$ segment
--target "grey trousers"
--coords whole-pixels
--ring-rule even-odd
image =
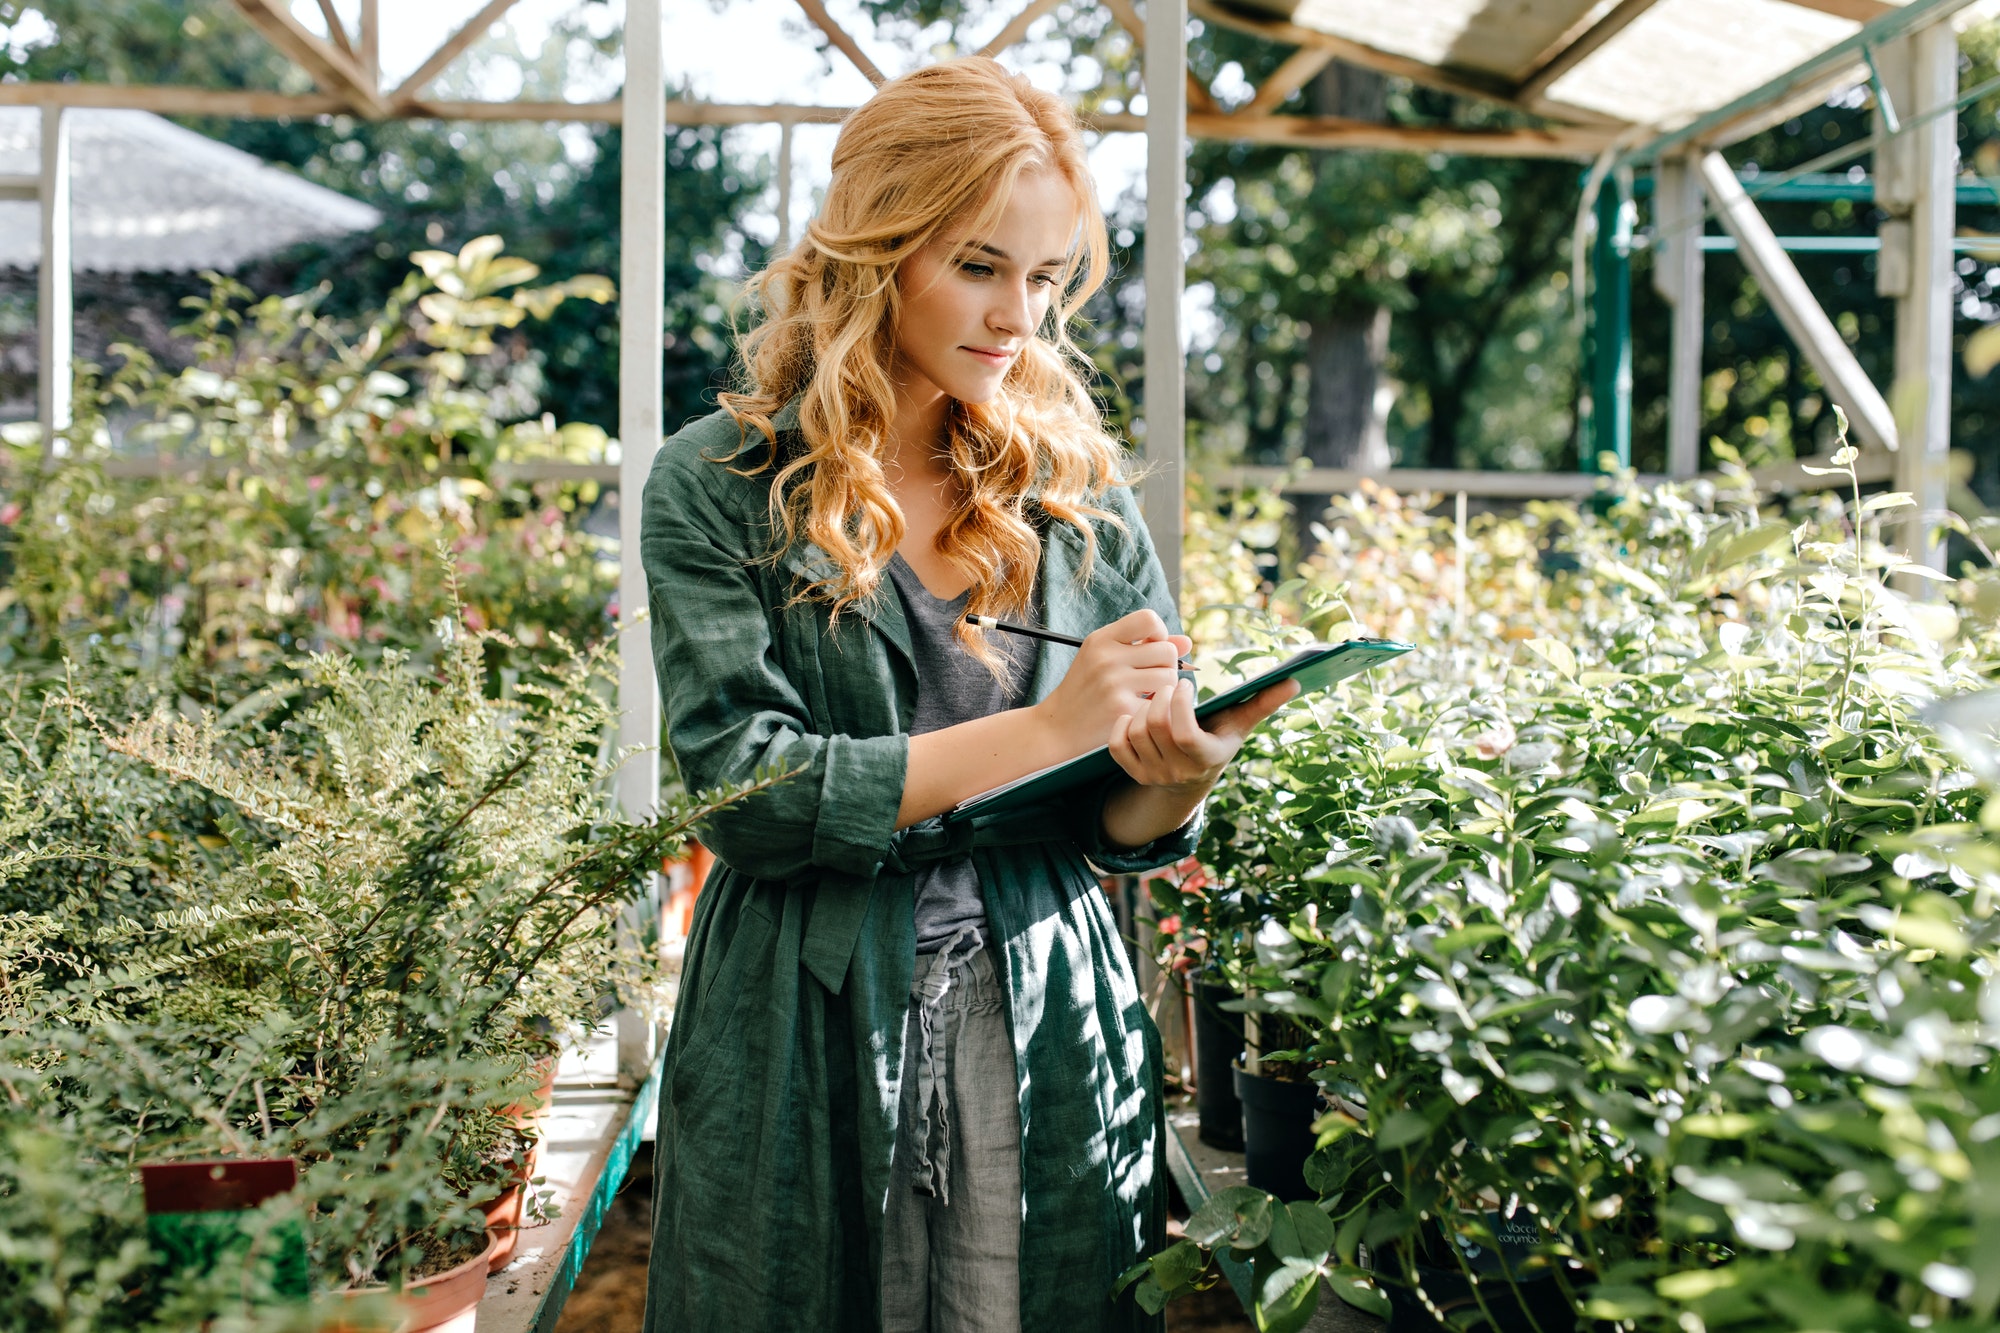
[[[1018,1086],[1005,994],[985,949],[953,959],[949,951],[920,957],[906,1020],[897,1141],[884,1230],[883,1333],[1020,1333],[1018,1261],[1022,1211]]]

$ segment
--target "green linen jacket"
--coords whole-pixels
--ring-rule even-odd
[[[1023,1134],[1022,1327],[1030,1333],[1157,1329],[1130,1299],[1110,1296],[1119,1273],[1163,1243],[1165,1179],[1158,1033],[1144,1008],[1095,869],[1129,872],[1175,862],[1192,852],[1200,819],[1142,849],[1116,854],[1101,842],[1101,803],[1111,784],[1030,813],[948,830],[936,819],[896,831],[917,689],[907,626],[892,588],[833,627],[822,603],[794,603],[795,578],[826,558],[803,541],[777,563],[768,561],[770,472],[740,475],[764,456],[762,439],[728,466],[742,439],[736,422],[720,411],[677,432],[659,451],[643,494],[642,555],[649,586],[652,642],[673,755],[690,789],[744,781],[762,766],[784,766],[792,776],[714,818],[704,837],[719,862],[698,900],[663,1071],[646,1332],[879,1330],[883,1218],[891,1177],[906,1004],[915,966],[914,871],[941,856],[971,855],[984,891],[991,948],[1009,996]],[[1045,521],[1040,584],[1048,627],[1078,636],[1144,606],[1177,624],[1173,600],[1128,490],[1114,487],[1104,503],[1124,524],[1097,523],[1098,556],[1082,578],[1083,538],[1065,522]],[[1064,674],[1074,650],[1043,644],[1029,694],[1043,699]],[[783,451],[797,412],[776,419]]]

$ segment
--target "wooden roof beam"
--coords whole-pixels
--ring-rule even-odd
[[[1264,115],[1274,111],[1336,58],[1332,51],[1323,47],[1301,47],[1293,52],[1257,89],[1252,99],[1238,110],[1237,114],[1248,116]]]
[[[1857,22],[1866,23],[1881,17],[1899,7],[1884,0],[1786,0],[1791,4]]]
[[[1239,113],[1190,113],[1189,133],[1197,138],[1314,147],[1450,153],[1481,156],[1591,159],[1609,142],[1609,132],[1592,126],[1483,131],[1431,126],[1399,126],[1329,117],[1251,115]],[[346,98],[322,94],[300,96],[260,91],[71,83],[0,83],[0,106],[60,105],[143,109],[160,113],[268,118],[310,117],[337,114],[350,108]],[[619,123],[622,113],[621,102],[499,101],[425,101],[392,108],[395,118],[476,121]],[[679,100],[666,103],[667,121],[679,125],[839,124],[853,107],[780,104],[726,104]],[[1143,133],[1146,117],[1126,112],[1085,117],[1092,130]]]
[[[1188,134],[1194,138],[1302,147],[1510,157],[1555,158],[1588,161],[1611,140],[1606,130],[1581,127],[1538,129],[1473,130],[1439,126],[1406,126],[1322,116],[1286,116],[1191,113],[1188,117]],[[1144,117],[1127,114],[1090,116],[1090,124],[1101,130],[1144,130]]]
[[[1541,54],[1513,94],[1514,100],[1529,106],[1536,104],[1556,81],[1575,68],[1653,6],[1658,0],[1622,0],[1596,22],[1573,27]]]
[[[1185,74],[1188,114],[1214,114],[1221,113],[1221,109],[1208,86],[1200,80],[1193,70],[1189,69]]]
[[[1034,22],[1054,9],[1060,0],[1030,0],[1029,4],[1008,23],[997,35],[978,50],[977,55],[991,58],[1020,41]]]
[[[357,53],[332,0],[318,0],[319,8],[326,23],[330,37],[336,46],[351,59],[357,58]]]
[[[886,77],[863,52],[850,35],[831,17],[821,0],[798,0],[800,7],[836,48],[875,86],[879,87],[886,81]]]
[[[1105,6],[1112,14],[1117,23],[1126,30],[1136,44],[1143,48],[1145,29],[1144,24],[1131,0],[1105,0]]]
[[[357,46],[357,58],[364,76],[370,86],[380,89],[380,41],[379,0],[360,0],[360,19]]]
[[[1207,21],[1293,46],[1323,49],[1344,62],[1459,95],[1518,107],[1513,81],[1481,71],[1464,69],[1443,69],[1332,34],[1279,19],[1228,8],[1216,0],[1189,0],[1189,11]],[[1600,124],[1607,123],[1601,118],[1569,108],[1554,108],[1539,112],[1553,119]]]
[[[493,27],[518,0],[491,0],[482,10],[445,40],[431,56],[390,95],[389,100],[398,104],[414,100],[453,62]]]
[[[393,109],[357,63],[295,19],[284,0],[237,0],[238,7],[271,44],[306,71],[323,91],[344,99],[354,111],[376,120],[390,116]]]

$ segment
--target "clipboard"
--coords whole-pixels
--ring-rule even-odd
[[[1286,679],[1298,679],[1303,693],[1326,688],[1339,681],[1414,650],[1414,645],[1384,639],[1358,638],[1331,645],[1314,645],[1270,670],[1199,702],[1195,708],[1197,720],[1225,710]],[[1121,771],[1105,745],[1077,757],[1035,772],[962,801],[942,817],[947,825],[1030,806],[1048,797]]]

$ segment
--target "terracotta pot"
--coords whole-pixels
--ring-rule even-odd
[[[560,1059],[559,1054],[553,1052],[536,1060],[533,1067],[542,1077],[531,1101],[517,1102],[506,1107],[502,1112],[517,1128],[525,1131],[537,1128],[541,1115],[551,1106]]]
[[[516,1184],[483,1207],[489,1231],[495,1242],[488,1260],[488,1273],[498,1273],[510,1263],[518,1247],[519,1233],[524,1221],[526,1196],[524,1187]]]
[[[524,1224],[527,1187],[536,1174],[539,1154],[539,1142],[530,1147],[523,1172],[516,1182],[495,1198],[481,1206],[490,1232],[498,1242],[489,1259],[489,1273],[498,1273],[510,1263],[518,1247],[519,1233]]]
[[[484,1295],[493,1251],[502,1243],[499,1234],[489,1233],[486,1249],[449,1270],[417,1281],[392,1297],[403,1319],[397,1333],[425,1333],[429,1330],[448,1330],[452,1333],[472,1333],[475,1313]],[[344,1290],[335,1297],[349,1299],[390,1295],[387,1287]],[[320,1324],[320,1333],[349,1333],[349,1328],[336,1313],[331,1321]]]
[[[663,861],[662,868],[669,878],[669,888],[661,904],[661,936],[663,940],[684,941],[690,933],[694,905],[714,866],[714,855],[698,842],[690,840],[679,857]]]

